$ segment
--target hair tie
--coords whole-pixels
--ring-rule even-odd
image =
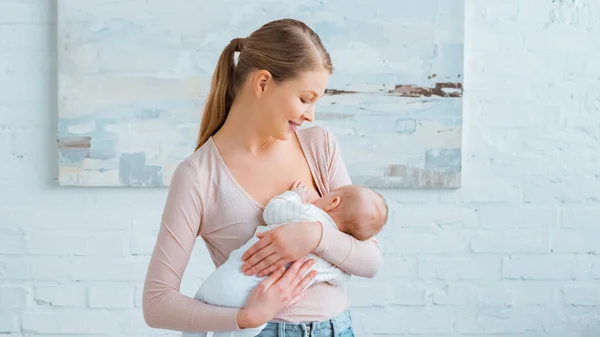
[[[246,38],[234,38],[236,39],[232,39],[231,42],[234,46],[236,52],[241,52],[244,46],[244,41],[245,43]]]

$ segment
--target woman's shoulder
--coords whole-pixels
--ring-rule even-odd
[[[211,145],[208,141],[202,146],[179,162],[172,177],[174,178],[185,179],[188,183],[199,182],[203,180],[209,179],[211,178],[206,175],[211,172],[211,166],[215,165],[216,158],[212,152]]]
[[[328,129],[322,126],[311,126],[299,130],[298,135],[302,142],[312,148],[328,151],[335,142],[335,138]]]
[[[298,137],[305,152],[307,159],[315,163],[319,170],[324,171],[328,168],[334,159],[337,143],[336,139],[332,132],[326,128],[321,126],[309,126],[298,131]]]
[[[339,145],[334,133],[326,128],[321,126],[313,126],[298,131],[298,136],[304,151],[306,158],[319,174],[315,178],[322,191],[326,193],[334,189],[339,186],[350,184],[351,182],[342,159]]]

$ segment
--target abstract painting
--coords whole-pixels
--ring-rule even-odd
[[[325,126],[338,138],[343,156],[354,183],[375,188],[457,188],[461,186],[464,13],[464,0],[426,0],[417,2],[406,0],[369,1],[357,0],[306,1],[276,0],[210,2],[191,0],[172,2],[161,0],[59,0],[58,4],[59,94],[58,128],[59,184],[67,186],[167,187],[178,163],[191,154],[194,148],[202,111],[215,65],[222,49],[233,37],[244,37],[269,20],[290,17],[304,21],[320,35],[332,58],[334,69],[326,94],[317,105],[315,125]]]

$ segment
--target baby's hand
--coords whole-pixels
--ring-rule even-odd
[[[300,181],[295,181],[292,186],[291,190],[299,195],[303,203],[307,203],[308,201],[308,189],[304,183]]]

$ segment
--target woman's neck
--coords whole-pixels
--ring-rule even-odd
[[[249,153],[256,156],[260,156],[269,150],[276,141],[275,139],[262,130],[261,126],[260,119],[256,117],[256,113],[251,106],[242,102],[234,102],[229,112],[227,119],[219,131],[214,135],[213,139],[218,146],[221,152],[236,153]],[[243,106],[248,107],[243,110]]]

